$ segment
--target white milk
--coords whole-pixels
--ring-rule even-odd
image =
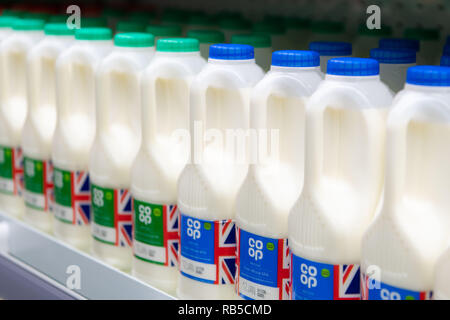
[[[395,93],[396,93],[403,89],[406,79],[407,69],[416,65],[416,53],[414,50],[404,49],[385,49],[375,48],[370,51],[370,57],[378,61],[380,65],[380,79]]]
[[[249,110],[251,89],[264,75],[262,69],[255,64],[253,48],[247,45],[229,44],[219,44],[210,47],[210,57],[207,65],[192,83],[190,97],[191,110],[190,117],[191,147],[191,163],[186,166],[181,175],[178,184],[178,207],[181,215],[180,228],[181,239],[180,262],[181,275],[179,279],[177,293],[180,298],[191,299],[228,299],[234,296],[235,251],[236,247],[234,222],[235,210],[235,199],[239,188],[247,174],[248,164],[246,153],[248,149],[243,140],[233,138],[233,133],[244,133],[249,127]],[[240,152],[236,154],[229,146],[234,141]]]
[[[43,29],[45,22],[41,20],[31,19],[18,19],[13,22],[13,32],[0,43],[0,206],[3,211],[13,216],[21,217],[25,208],[22,197],[23,185],[23,159],[21,145],[21,135],[28,108],[27,85],[27,54],[44,36]]]
[[[305,176],[303,190],[299,199],[291,210],[289,218],[289,244],[292,254],[292,298],[296,300],[309,299],[329,300],[360,299],[360,279],[359,266],[361,255],[361,242],[363,234],[375,214],[382,195],[384,178],[385,126],[388,109],[392,102],[392,95],[386,85],[381,82],[378,73],[378,62],[372,59],[354,58],[339,58],[330,60],[325,80],[311,97],[306,108]]]
[[[419,66],[408,69],[406,88],[396,96],[387,124],[387,148],[386,179],[384,203],[380,213],[365,235],[363,240],[361,269],[364,287],[363,298],[372,299],[402,300],[407,299],[429,299],[434,285],[434,270],[437,259],[448,246],[450,231],[450,199],[447,194],[450,189],[450,151],[448,147],[450,136],[450,68],[442,67]]]
[[[154,36],[144,33],[122,33],[116,35],[114,41],[114,50],[101,62],[96,75],[96,133],[94,143],[90,153],[89,172],[91,180],[93,217],[92,221],[93,251],[94,256],[119,269],[127,271],[131,269],[132,255],[132,202],[130,189],[131,185],[131,167],[140,147],[141,139],[141,98],[140,81],[141,73],[148,64],[154,53]]]
[[[255,63],[258,65],[266,72],[270,69],[271,63],[272,50],[271,41],[271,37],[265,34],[236,34],[231,37],[231,43],[240,44],[252,45],[254,48]]]
[[[209,53],[209,48],[212,44],[223,43],[225,39],[223,32],[215,30],[201,29],[194,29],[187,32],[187,37],[194,38],[198,40],[200,44],[200,54],[204,59],[208,59]]]
[[[56,237],[82,250],[89,250],[91,241],[90,229],[91,211],[91,194],[88,170],[89,156],[95,133],[95,73],[101,60],[112,50],[112,33],[110,29],[104,28],[85,28],[76,31],[74,44],[60,55],[56,63],[56,90],[57,122],[55,131],[53,136],[52,161],[54,168],[54,184],[55,202],[53,210],[54,216],[54,233]]]
[[[22,147],[24,159],[24,199],[26,206],[24,220],[42,230],[46,232],[51,232],[53,219],[52,210],[54,198],[53,193],[53,172],[51,160],[51,150],[53,135],[56,125],[56,61],[60,54],[73,43],[75,30],[68,29],[65,23],[57,24],[53,23],[45,26],[45,38],[36,45],[29,53],[27,58],[28,82],[27,88],[28,98],[28,112],[22,133]]]
[[[320,57],[320,61],[321,71],[326,74],[327,71],[327,64],[330,59],[337,58],[348,57],[352,56],[352,44],[345,42],[321,41],[316,42],[311,42],[309,45],[309,50],[315,51],[319,53]]]
[[[207,62],[200,56],[198,40],[189,38],[171,38],[157,41],[157,51],[154,58],[143,74],[141,86],[142,94],[142,122],[143,134],[141,147],[132,169],[131,191],[134,198],[133,275],[165,291],[174,295],[178,278],[179,216],[177,208],[177,181],[189,158],[189,139],[177,139],[177,133],[183,132],[187,134],[189,130],[189,91],[192,80],[200,71]]]
[[[436,264],[434,285],[433,292],[433,300],[450,300],[450,275],[448,271],[450,270],[450,246],[439,259]]]
[[[244,299],[289,299],[289,253],[287,244],[288,230],[288,214],[300,194],[303,185],[304,161],[305,106],[308,99],[322,80],[319,55],[313,51],[289,51],[276,51],[272,57],[272,66],[270,71],[255,87],[251,95],[250,126],[258,135],[262,134],[264,138],[258,136],[258,140],[251,141],[251,151],[260,153],[252,154],[253,158],[247,175],[236,199],[236,226],[238,231],[237,252],[236,293]],[[277,149],[263,149],[267,146],[274,146],[278,143]],[[262,142],[266,142],[264,147],[259,147]]]
[[[12,27],[17,18],[6,16],[0,16],[0,42],[7,38],[12,32]]]

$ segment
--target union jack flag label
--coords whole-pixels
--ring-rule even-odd
[[[144,261],[172,267],[178,267],[179,228],[179,214],[176,205],[163,205],[153,204],[135,199],[133,200],[134,212],[134,234],[133,249],[135,257]]]
[[[191,279],[207,283],[219,285],[234,284],[234,280],[236,268],[236,236],[235,225],[232,220],[204,220],[185,215],[181,213],[180,246],[180,270],[182,275]]]
[[[103,188],[91,183],[91,194],[93,213],[92,232],[94,239],[107,244],[120,247],[132,247],[132,200],[131,193],[125,189],[117,189]]]
[[[52,206],[54,198],[53,195],[53,167],[51,161],[45,161],[33,159],[28,157],[24,157],[24,178],[25,184],[24,199],[26,206],[27,206],[33,209],[45,211],[52,211]]]
[[[0,192],[6,194],[10,195],[21,196],[23,192],[24,186],[23,163],[23,156],[22,151],[20,147],[12,148],[0,146]]]
[[[291,253],[291,269],[292,281],[291,294],[293,300],[360,300],[360,269],[359,265],[334,265],[316,262],[304,259]]]
[[[54,210],[53,210],[55,218],[62,222],[74,225],[84,226],[90,224],[91,210],[91,205],[90,182],[88,172],[82,171],[69,171],[54,167],[54,193],[55,199]]]
[[[243,299],[260,300],[288,300],[290,292],[290,269],[289,271],[290,260],[287,239],[282,239],[268,238],[251,233],[237,227],[237,261],[236,284],[236,291]]]
[[[367,275],[361,273],[361,285],[362,299],[365,300],[432,300],[432,291],[415,291],[401,288],[389,285],[380,281],[372,279]]]

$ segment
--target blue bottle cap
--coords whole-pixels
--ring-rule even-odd
[[[272,53],[272,66],[289,67],[316,67],[320,65],[320,57],[318,53],[314,51],[287,50],[282,50]]]
[[[384,38],[379,40],[379,48],[390,49],[408,49],[415,50],[416,52],[420,51],[420,41],[418,40],[413,39],[397,38]]]
[[[251,45],[233,44],[215,44],[210,46],[209,51],[209,58],[213,59],[226,60],[243,60],[254,59],[254,49]]]
[[[450,56],[450,43],[449,43],[447,44],[446,44],[443,51],[443,55],[446,56]]]
[[[442,66],[450,67],[450,56],[442,56],[440,63],[441,67]]]
[[[406,83],[416,85],[427,86],[440,87],[444,87],[450,86],[450,67],[434,66],[415,66],[408,69]]]
[[[344,76],[374,76],[379,75],[379,62],[373,59],[363,58],[345,57],[343,58],[336,58],[328,60],[327,70],[327,74],[333,75]]]
[[[375,48],[370,51],[370,58],[377,60],[379,63],[388,64],[411,64],[416,63],[416,51],[409,49],[393,49]]]
[[[309,45],[309,50],[318,52],[320,56],[350,56],[352,53],[352,47],[351,43],[345,42],[322,41],[315,42],[311,42]]]

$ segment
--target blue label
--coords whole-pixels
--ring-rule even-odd
[[[181,213],[180,240],[180,270],[182,275],[195,280],[215,284],[234,284],[236,251],[236,238],[234,222],[230,220],[215,221],[198,219],[193,217]]]
[[[404,289],[397,287],[389,285],[385,283],[373,280],[366,276],[364,285],[363,286],[363,290],[365,290],[366,294],[363,293],[363,298],[370,300],[429,300],[432,296],[432,292],[421,292]]]
[[[355,300],[360,299],[360,270],[359,265],[334,265],[309,261],[291,253],[292,259],[292,300]]]
[[[287,245],[287,239],[280,239],[268,238],[250,233],[242,229],[239,229],[239,250],[238,254],[239,260],[239,281],[237,286],[239,295],[246,299],[266,299],[268,300],[288,298],[289,292],[289,253]]]

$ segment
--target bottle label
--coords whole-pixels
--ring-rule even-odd
[[[290,291],[290,276],[289,271],[290,259],[287,239],[280,239],[268,238],[256,235],[239,228],[237,228],[238,239],[237,244],[238,251],[237,256],[236,291],[243,299],[262,300],[279,300],[283,299],[288,300]]]
[[[234,284],[234,280],[236,268],[236,236],[235,225],[232,220],[204,220],[191,217],[181,213],[180,266],[181,274],[189,278],[202,282],[219,285],[224,284]]]
[[[0,146],[0,192],[6,194],[10,195],[21,196],[24,188],[23,161],[23,155],[22,151],[20,147],[12,148]]]
[[[377,281],[364,274],[361,274],[361,295],[363,300],[432,300],[432,291],[425,291],[421,292],[404,289],[389,285],[380,281]]]
[[[115,246],[124,247],[132,247],[132,200],[131,193],[125,189],[117,189],[103,188],[91,183],[91,194],[93,214],[92,231],[93,237],[98,241]]]
[[[54,217],[62,222],[75,225],[86,225],[90,224],[91,206],[90,181],[88,172],[82,171],[69,171],[54,167],[54,191],[55,201],[53,209]]]
[[[316,262],[304,259],[291,253],[291,266],[292,282],[291,295],[293,300],[360,300],[360,266],[355,264],[345,265],[334,265]]]
[[[134,234],[133,249],[135,257],[141,260],[166,266],[178,267],[179,230],[179,214],[176,205],[163,205],[151,204],[140,200],[134,199]]]
[[[53,198],[53,167],[51,161],[44,161],[33,159],[28,157],[24,157],[24,176],[25,184],[24,199],[26,206],[27,206],[33,209],[47,211],[52,211]]]

